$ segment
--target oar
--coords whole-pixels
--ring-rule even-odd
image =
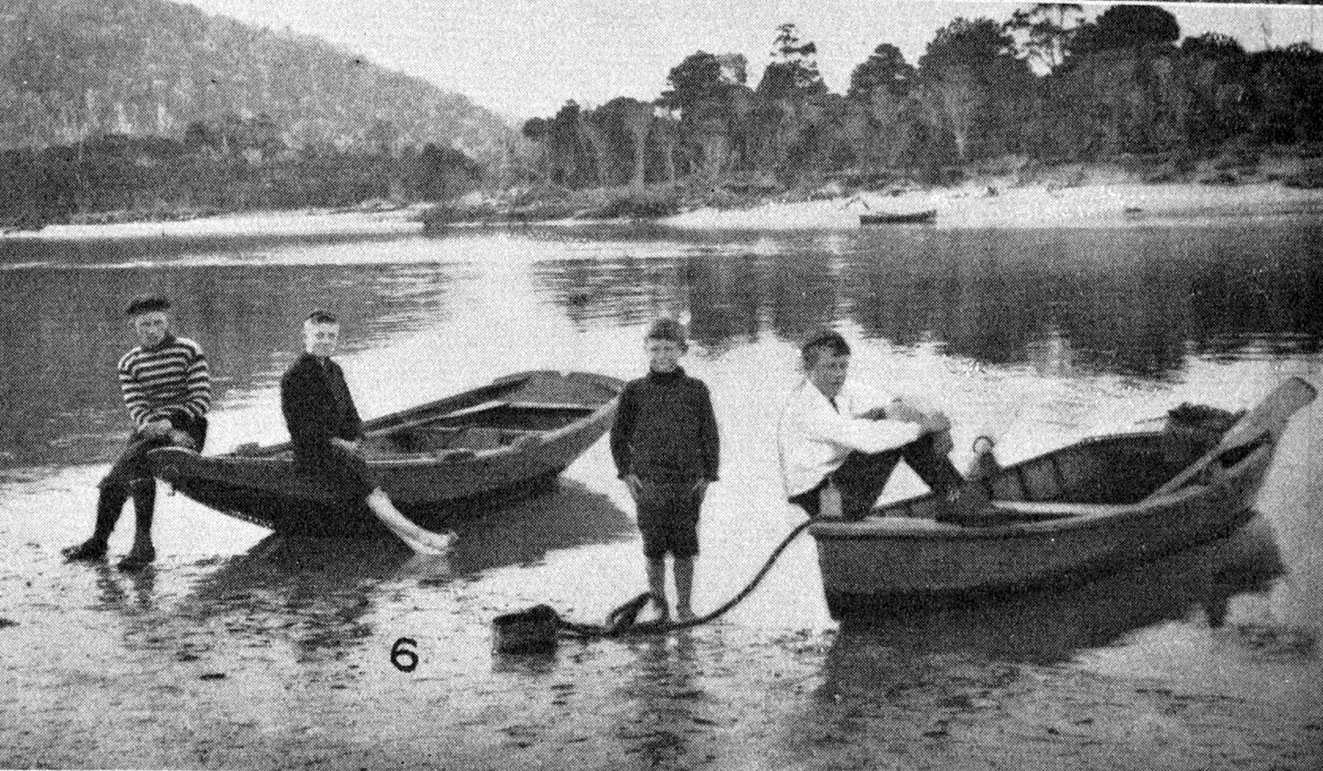
[[[1313,401],[1317,393],[1316,389],[1301,378],[1291,377],[1238,420],[1223,436],[1215,447],[1180,473],[1145,498],[1148,500],[1172,493],[1186,486],[1216,460],[1231,450],[1245,446],[1268,434],[1275,439],[1293,414]]]

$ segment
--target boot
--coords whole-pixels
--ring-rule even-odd
[[[121,571],[138,571],[148,566],[156,557],[152,542],[151,531],[154,513],[155,493],[155,480],[151,478],[143,480],[135,480],[131,485],[131,493],[133,498],[136,518],[134,543],[130,551],[117,565]]]
[[[938,510],[937,521],[952,524],[976,524],[979,516],[991,503],[991,479],[1001,470],[1001,466],[993,454],[993,444],[991,438],[979,437],[974,444],[976,456],[971,463],[962,483],[949,489],[944,507]]]
[[[88,561],[102,559],[106,554],[108,541],[129,494],[121,484],[103,484],[99,493],[95,526],[93,535],[83,543],[61,550],[67,561]]]

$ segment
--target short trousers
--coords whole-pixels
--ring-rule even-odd
[[[699,553],[697,530],[701,501],[696,490],[697,482],[665,482],[641,480],[641,488],[637,502],[638,524],[642,537],[644,555],[650,559],[658,559],[668,553],[677,558],[691,558]]]

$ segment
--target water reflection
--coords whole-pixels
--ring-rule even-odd
[[[673,636],[641,639],[630,646],[635,658],[630,667],[630,675],[614,695],[629,707],[622,711],[613,733],[620,746],[621,757],[627,765],[651,768],[690,767],[704,747],[696,747],[694,742],[707,742],[702,727],[717,724],[712,715],[712,700],[702,686],[701,670],[692,635],[683,632]]]
[[[147,570],[127,573],[113,568],[106,562],[99,562],[90,566],[96,573],[95,583],[98,591],[97,601],[92,607],[97,610],[115,610],[128,617],[140,616],[149,613],[156,608],[156,570]]]
[[[857,322],[865,335],[905,347],[935,341],[946,352],[987,364],[1040,364],[1060,371],[1109,372],[1163,379],[1179,373],[1190,348],[1209,355],[1231,352],[1270,355],[1318,352],[1322,334],[1323,249],[1318,226],[1092,231],[867,231],[830,237],[790,234],[779,237],[770,253],[761,234],[675,234],[691,240],[660,256],[550,258],[534,267],[548,293],[577,321],[606,317],[628,325],[660,313],[689,313],[697,342],[716,353],[768,331],[784,339],[796,339],[809,329],[846,318]]]
[[[371,626],[365,619],[385,589],[410,584],[425,587],[444,586],[456,578],[499,567],[534,563],[555,550],[615,540],[632,531],[631,520],[608,499],[568,480],[559,491],[494,509],[459,524],[454,548],[445,557],[419,557],[396,538],[370,540],[269,536],[241,555],[230,559],[200,579],[180,612],[210,620],[224,619],[229,632],[291,635],[301,651],[309,655],[320,649],[336,648],[371,635]]]
[[[10,360],[30,364],[0,369],[0,399],[7,416],[0,424],[0,457],[17,466],[106,461],[116,452],[127,426],[114,370],[118,358],[134,343],[122,312],[130,297],[151,290],[175,298],[175,331],[198,340],[206,350],[213,375],[215,404],[242,392],[271,384],[299,348],[298,327],[310,307],[332,307],[355,329],[345,345],[346,354],[378,344],[383,337],[406,331],[420,320],[444,317],[444,298],[451,279],[448,271],[435,267],[332,266],[311,271],[304,267],[276,265],[258,268],[199,267],[175,270],[143,267],[114,270],[37,269],[2,271],[8,308],[0,310],[0,339]]]
[[[449,556],[450,565],[456,575],[466,575],[498,567],[536,563],[553,551],[593,543],[604,543],[634,536],[635,530],[632,518],[605,496],[573,480],[561,479],[558,491],[484,510],[480,516],[455,523],[458,538]]]
[[[1266,592],[1284,569],[1271,527],[1259,514],[1229,537],[1075,587],[1016,595],[967,607],[906,614],[872,621],[846,621],[828,657],[825,689],[833,692],[893,686],[907,677],[893,668],[925,667],[915,662],[935,654],[964,654],[990,660],[1044,664],[1067,661],[1081,651],[1117,644],[1131,632],[1163,622],[1185,619],[1197,610],[1211,628],[1223,625],[1231,598],[1245,593]]]
[[[862,335],[904,347],[932,344],[936,351],[987,365],[1028,365],[1057,376],[1115,373],[1153,379],[1179,378],[1191,353],[1212,358],[1317,354],[1323,337],[1323,235],[1318,224],[1292,223],[1245,228],[1218,227],[1073,231],[862,230],[855,233],[707,233],[610,228],[479,235],[460,240],[274,239],[135,240],[79,243],[13,242],[0,267],[7,303],[0,311],[0,337],[10,358],[25,364],[0,371],[0,398],[8,418],[0,424],[0,460],[9,467],[108,461],[125,427],[111,368],[131,341],[120,312],[127,299],[140,291],[158,290],[178,299],[177,328],[202,342],[213,362],[218,402],[232,403],[271,385],[297,346],[297,324],[310,305],[335,306],[352,326],[347,354],[414,330],[441,328],[462,303],[456,293],[501,291],[480,282],[531,273],[531,301],[548,300],[580,333],[607,324],[635,326],[658,314],[687,315],[701,353],[719,354],[767,335],[792,341],[813,327],[842,321],[857,324]],[[489,276],[468,269],[495,260],[506,266]],[[540,350],[554,349],[563,339],[534,340]]]

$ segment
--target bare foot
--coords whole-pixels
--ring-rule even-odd
[[[420,528],[417,533],[411,533],[407,536],[402,536],[406,543],[418,554],[438,555],[447,553],[450,549],[455,537],[453,533],[435,533]]]

